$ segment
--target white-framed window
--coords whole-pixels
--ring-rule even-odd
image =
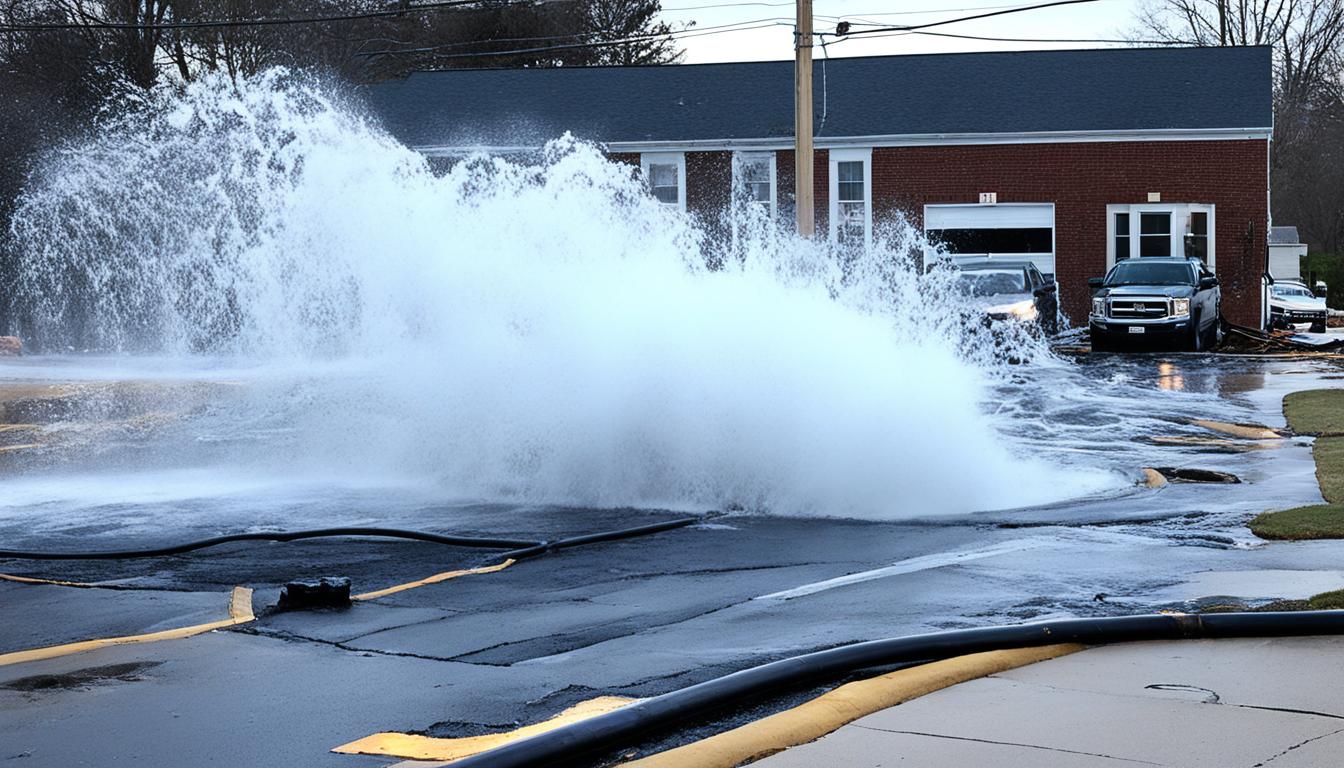
[[[760,206],[767,216],[774,219],[777,208],[776,194],[777,182],[776,157],[774,152],[738,152],[734,154],[733,173],[734,199],[741,199],[750,204]]]
[[[1164,256],[1191,256],[1201,258],[1211,271],[1216,265],[1215,240],[1215,207],[1210,204],[1161,204],[1107,205],[1107,269],[1123,259]]]
[[[872,194],[871,163],[872,149],[832,149],[829,153],[829,218],[831,239],[839,242],[866,243],[871,242],[872,230]]]
[[[651,193],[660,203],[685,212],[686,206],[686,170],[684,153],[643,153],[641,157],[641,167]]]

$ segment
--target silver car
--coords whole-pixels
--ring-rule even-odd
[[[1324,333],[1326,329],[1327,308],[1324,297],[1318,297],[1302,283],[1287,281],[1277,281],[1270,286],[1270,328],[1295,330],[1298,325],[1309,324],[1311,333]]]

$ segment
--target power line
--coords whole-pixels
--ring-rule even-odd
[[[843,35],[838,35],[834,33],[817,33],[838,36],[850,36],[874,34],[886,32],[910,32],[940,26],[1028,11],[1061,6],[1095,2],[1098,0],[1056,0],[1050,2],[1033,5],[1015,7],[979,14],[931,22],[915,25],[892,26],[850,31]]]
[[[153,22],[110,22],[102,21],[23,24],[0,24],[0,33],[88,30],[167,30],[272,26],[340,22],[399,16],[425,11],[434,11],[475,5],[484,7],[482,0],[441,0],[436,2],[402,6],[395,9],[323,16],[265,18],[255,19]],[[502,0],[493,5],[540,5],[548,3],[569,2],[574,0]]]
[[[836,21],[847,20],[854,26],[889,27],[891,22],[875,21],[869,17],[903,16],[908,15],[926,15],[932,13],[946,13],[1004,9],[1025,9],[1029,7],[1021,3],[1012,4],[951,9],[943,9],[919,11],[900,11],[846,14],[842,16],[821,14],[813,14],[817,18],[835,19]]]
[[[696,37],[753,30],[778,26],[790,26],[787,20],[777,20],[745,27],[737,26],[730,29],[705,29],[678,33],[654,34],[611,40],[500,51],[469,52],[450,54],[435,55],[434,59],[454,59],[503,57],[557,51],[601,48],[663,39],[678,40]],[[407,50],[387,53],[411,53],[417,51]]]
[[[402,6],[394,9],[322,16],[221,20],[150,22],[109,22],[103,21],[19,24],[0,24],[0,33],[88,30],[169,30],[273,26],[341,22],[402,16],[413,13],[483,5],[482,0],[439,0],[441,1]],[[957,12],[1000,9],[1000,13],[1008,13],[1075,2],[1091,2],[1096,0],[1065,0],[1060,2],[1034,6],[1000,5],[917,11],[901,11],[855,14],[851,16],[879,16],[918,15],[939,12]],[[772,7],[793,6],[793,0],[786,0],[781,2],[731,2],[664,8],[663,12],[673,12],[738,7]],[[539,5],[574,0],[505,0],[498,5]],[[1000,14],[991,13],[971,18],[982,18]],[[934,23],[943,24],[966,19],[958,19]],[[833,15],[821,15],[825,18],[840,18]]]
[[[786,0],[782,2],[743,2],[715,3],[691,6],[673,7],[664,7],[660,10],[664,12],[676,12],[693,10],[716,9],[738,7],[772,7],[793,6],[796,0]]]
[[[1092,38],[1038,38],[986,36],[915,30],[896,30],[870,35],[874,38],[914,35],[921,35],[994,42],[1062,43],[1124,44],[1129,45],[1178,46],[1197,46],[1195,42],[1180,40],[1116,39]],[[831,43],[833,45],[851,38],[847,34],[842,40]]]
[[[788,21],[786,17],[772,17],[708,27],[694,28],[660,34],[639,35],[615,40],[595,41],[570,45],[547,46],[503,51],[484,51],[439,55],[434,58],[476,58],[492,56],[503,56],[542,52],[550,50],[569,50],[581,48],[600,47],[661,39],[680,39],[727,32],[742,31],[780,25]],[[579,34],[547,37],[470,41],[406,49],[392,49],[364,52],[355,54],[362,57],[424,53],[433,53],[440,50],[476,45],[484,45],[496,42],[555,40],[571,39],[590,36],[592,32]]]
[[[982,36],[914,30],[910,30],[907,34],[914,34],[984,41],[1007,42],[1064,43],[1128,44],[1174,46],[1190,46],[1196,43],[1179,40],[1110,39],[1092,38],[1026,38]],[[875,35],[875,37],[882,37],[886,35]]]
[[[111,22],[20,24],[0,25],[0,33],[87,30],[107,31],[153,29],[165,30],[289,25],[338,22],[397,16],[423,11],[482,5],[482,0],[443,0],[439,2],[412,5],[393,10],[311,17],[152,23],[123,23]],[[620,39],[518,49],[506,51],[483,51],[436,55],[435,58],[478,58],[507,56],[554,51],[599,48],[662,39],[673,40],[764,28],[783,24],[789,20],[782,16],[661,34],[638,35]],[[535,40],[559,40],[586,37],[587,32],[573,35],[460,42],[414,49],[375,51],[355,54],[364,57],[413,53],[431,53],[445,48],[488,44],[494,42],[521,42]],[[573,0],[503,0],[502,5],[539,5],[549,2],[564,2]],[[726,5],[768,5],[768,3],[738,3]]]
[[[321,16],[256,19],[129,23],[113,22],[14,24],[0,25],[0,34],[10,33],[79,30],[166,30],[271,26],[342,22],[399,16],[415,13],[473,6],[484,7],[482,0],[442,0],[386,10]],[[1143,43],[1159,45],[1180,45],[1185,43],[1169,41],[1139,41],[1094,39],[1007,38],[921,31],[932,27],[1051,7],[1094,2],[1098,0],[1056,0],[1034,5],[999,5],[944,9],[948,12],[987,10],[991,12],[915,25],[891,26],[875,26],[870,29],[852,30],[843,35],[821,32],[816,35],[850,38],[859,35],[878,37],[913,33],[983,41],[1061,43]],[[599,48],[660,39],[674,40],[784,25],[789,19],[773,17],[710,27],[688,29],[678,32],[632,36],[621,39],[525,48],[506,51],[484,51],[434,55],[442,59],[498,57],[554,51]],[[576,39],[588,33],[571,35],[458,42],[412,49],[374,51],[356,54],[363,57],[417,53],[432,53],[446,49],[502,42],[521,42]],[[793,0],[778,2],[763,1],[718,3],[663,9],[669,11],[756,6],[774,7],[794,4]],[[503,0],[496,5],[538,5],[574,0]],[[862,15],[881,16],[924,14],[938,11],[896,11]],[[843,18],[838,16],[819,15],[823,18]]]
[[[503,43],[515,43],[578,39],[592,36],[591,32],[578,33],[563,35],[507,38],[495,38],[455,42],[409,49],[385,49],[363,52],[357,52],[353,55],[363,57],[370,57],[403,53],[431,52],[440,50]]]
[[[793,7],[797,0],[784,0],[780,2],[766,2],[762,1],[714,3],[699,5],[661,8],[665,12],[676,12],[693,10],[716,9],[736,7]],[[1003,4],[997,5],[944,9],[897,11],[857,14],[864,16],[880,16],[925,15],[935,13],[948,13],[976,11],[1018,7],[1021,4]]]
[[[954,13],[989,10],[1012,9],[1027,9],[1031,7],[1023,3],[1006,4],[961,8],[896,11],[885,11],[866,13],[858,13],[848,14],[849,18],[860,17],[872,17],[918,15],[926,15],[936,13]]]

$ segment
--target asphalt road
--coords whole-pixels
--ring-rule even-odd
[[[1289,438],[1263,450],[1236,451],[1210,444],[1152,445],[1130,431],[1115,439],[1124,464],[1196,466],[1236,473],[1243,483],[1132,489],[1043,508],[881,522],[728,514],[688,528],[550,554],[492,573],[466,576],[333,611],[270,613],[281,582],[317,575],[349,575],[357,593],[497,560],[488,552],[409,542],[346,540],[234,545],[166,559],[82,562],[0,561],[0,573],[104,584],[96,589],[0,582],[0,653],[91,638],[142,633],[223,618],[233,585],[253,586],[256,622],[184,639],[107,648],[48,660],[0,666],[0,756],[17,766],[194,765],[354,766],[387,764],[388,759],[332,754],[330,748],[385,729],[454,737],[510,728],[599,695],[650,696],[761,662],[841,643],[934,630],[1064,616],[1118,615],[1231,596],[1252,601],[1294,596],[1337,578],[1344,542],[1262,544],[1243,525],[1257,511],[1319,501],[1308,440]],[[1206,395],[1201,409],[1225,412],[1229,420],[1283,425],[1279,403],[1285,391],[1336,384],[1336,368],[1302,361],[1205,361],[1179,356],[1171,359],[1103,362],[1090,374],[1160,391],[1172,385]],[[38,507],[8,509],[0,518],[0,539],[13,547],[46,548],[144,546],[217,533],[231,513],[169,515],[159,504],[123,504],[68,523]],[[670,519],[681,512],[472,505],[397,507],[378,515],[376,495],[358,499],[380,521],[474,534],[546,539]],[[1211,436],[1169,418],[1169,435]],[[1077,431],[1106,431],[1079,418]]]

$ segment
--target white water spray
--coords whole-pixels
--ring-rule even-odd
[[[961,327],[940,278],[921,276],[907,258],[915,235],[897,230],[864,254],[848,255],[779,234],[767,224],[744,224],[726,245],[649,198],[630,168],[608,162],[593,147],[560,139],[529,165],[478,156],[436,176],[419,157],[301,78],[277,71],[238,85],[203,81],[102,127],[96,138],[55,154],[22,199],[14,230],[23,258],[23,294],[36,337],[48,348],[171,355],[190,368],[203,352],[263,371],[243,395],[197,421],[201,431],[240,439],[226,466],[342,477],[394,477],[461,497],[598,505],[740,506],[789,514],[897,517],[1033,504],[1093,491],[1114,477],[1017,457],[1002,436],[1013,424],[984,415],[982,402],[996,367],[993,343]]]

